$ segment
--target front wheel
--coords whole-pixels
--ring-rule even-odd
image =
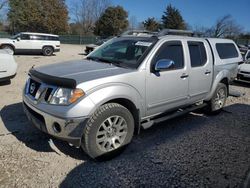
[[[208,103],[208,106],[206,112],[208,112],[208,114],[216,114],[220,113],[224,106],[225,105],[228,94],[227,87],[225,84],[221,83],[219,83],[215,92],[212,98]]]
[[[4,45],[0,48],[3,49],[8,50],[10,54],[12,54],[13,56],[14,52],[14,48],[12,46],[8,45]]]
[[[90,157],[95,158],[108,156],[110,158],[114,157],[122,151],[124,147],[130,143],[132,139],[134,130],[134,120],[132,115],[128,109],[121,105],[116,103],[107,103],[96,110],[96,111],[89,120],[84,130],[82,141],[82,148]]]

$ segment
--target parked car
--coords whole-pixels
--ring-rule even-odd
[[[229,83],[237,76],[238,63],[243,60],[239,50],[233,40],[223,39],[208,39],[183,36],[173,36],[167,35],[162,37],[138,36],[123,36],[110,40],[88,55],[86,59],[72,62],[32,68],[29,72],[29,76],[23,94],[23,104],[25,113],[31,122],[39,129],[57,138],[64,140],[77,147],[81,147],[90,157],[95,158],[108,155],[113,156],[131,142],[133,135],[139,133],[141,128],[148,128],[154,124],[200,108],[205,108],[208,113],[219,113],[225,104],[228,94]]]
[[[240,65],[239,66],[237,77],[237,79],[235,80],[246,82],[250,82],[250,50],[248,50],[245,54],[243,58],[244,59],[244,63]]]
[[[46,56],[50,56],[55,52],[59,52],[60,50],[60,45],[59,36],[50,34],[37,33],[33,33],[23,32],[14,36],[9,39],[0,39],[0,49],[8,49],[12,51],[14,53],[34,53],[39,54],[41,53]]]
[[[86,55],[87,55],[93,51],[98,47],[102,45],[104,43],[113,38],[113,37],[114,36],[102,39],[96,40],[98,41],[94,44],[90,44],[86,45],[85,50]]]
[[[0,82],[7,81],[15,77],[17,68],[17,65],[11,52],[12,51],[6,50],[0,50]]]

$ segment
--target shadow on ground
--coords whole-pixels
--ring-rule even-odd
[[[250,88],[250,81],[249,83],[238,81],[233,81],[235,82],[231,83],[231,85],[236,86],[245,87],[246,88]]]
[[[11,80],[7,80],[3,81],[0,81],[0,86],[10,85],[11,84]]]
[[[225,108],[225,109],[220,115],[207,117],[200,114],[193,113],[168,121],[158,124],[147,130],[142,131],[140,135],[136,137],[123,154],[110,161],[100,162],[96,162],[89,160],[78,166],[69,173],[59,187],[153,187],[240,187],[246,179],[247,172],[250,168],[250,141],[249,137],[250,131],[250,105],[235,104]]]
[[[16,103],[18,104],[13,104],[8,106],[2,107],[4,108],[0,111],[0,115],[4,124],[4,125],[9,132],[8,134],[13,134],[17,139],[23,143],[28,147],[36,151],[41,152],[55,152],[50,146],[48,141],[52,138],[55,145],[61,152],[72,157],[72,158],[84,160],[88,157],[81,151],[82,150],[74,147],[69,146],[67,143],[56,139],[42,132],[36,128],[30,123],[25,114],[23,111],[22,103]]]
[[[65,154],[77,159],[81,159],[85,162],[70,171],[62,182],[59,187],[148,187],[169,187],[173,186],[180,187],[238,187],[242,185],[245,180],[250,167],[250,119],[249,115],[250,111],[250,106],[242,104],[235,104],[226,107],[220,115],[208,117],[198,113],[193,113],[155,125],[147,130],[143,130],[140,135],[135,137],[132,142],[121,155],[109,161],[101,162],[97,162],[90,159],[79,149],[72,148],[66,143],[61,141],[55,140],[55,144],[58,149]],[[18,103],[4,107],[0,114],[5,126],[19,141],[23,142],[26,146],[39,152],[53,152],[48,143],[50,137],[33,127],[28,121],[22,109],[22,104]]]

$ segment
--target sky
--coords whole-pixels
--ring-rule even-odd
[[[230,14],[236,22],[242,26],[246,32],[250,32],[250,0],[110,0],[115,5],[119,5],[123,6],[125,10],[129,11],[129,17],[134,16],[139,23],[143,21],[149,17],[154,17],[160,20],[162,15],[165,10],[166,6],[170,3],[175,7],[179,9],[184,19],[190,26],[194,27],[198,26],[211,27],[215,23],[217,19],[225,15]],[[75,0],[67,0],[68,4]]]

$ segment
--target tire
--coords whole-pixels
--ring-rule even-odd
[[[52,55],[54,51],[52,47],[48,46],[45,47],[44,46],[42,51],[44,56],[51,56]]]
[[[218,114],[221,112],[226,102],[227,97],[228,95],[227,86],[225,84],[221,83],[219,83],[215,92],[211,100],[209,102],[208,100],[208,105],[206,109],[205,108],[205,113],[213,115]]]
[[[121,153],[126,146],[131,142],[133,136],[134,130],[134,120],[132,115],[128,109],[121,105],[116,103],[107,103],[96,110],[94,114],[90,118],[85,127],[84,131],[81,145],[83,149],[91,158],[96,159],[100,159],[104,158],[106,159],[110,159],[116,156]]]
[[[10,50],[11,53],[14,54],[14,48],[10,45],[4,45],[0,48],[3,49]]]

